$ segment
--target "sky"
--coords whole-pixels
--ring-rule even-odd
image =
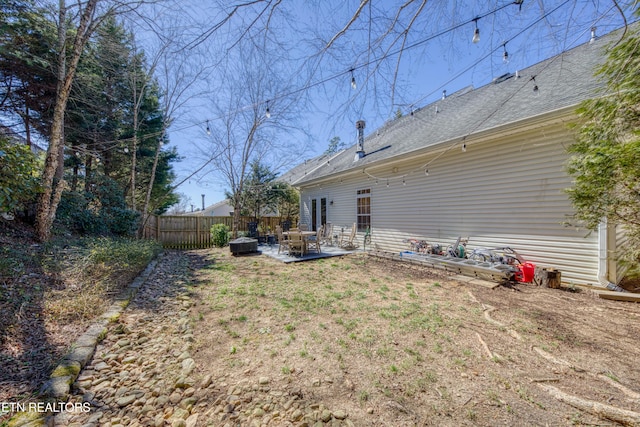
[[[389,30],[401,1],[371,0],[341,37],[321,55],[322,48],[349,23],[361,3],[357,0],[285,0],[269,20],[270,38],[281,43],[284,62],[277,66],[280,77],[290,83],[273,97],[294,93],[301,97],[299,114],[290,131],[276,137],[287,138],[304,149],[302,154],[277,166],[280,173],[308,158],[322,154],[333,137],[338,136],[347,147],[356,143],[355,121],[362,119],[367,122],[365,134],[371,133],[398,114],[406,114],[440,98],[444,89],[449,94],[468,86],[481,87],[497,77],[526,67],[588,41],[594,28],[597,37],[621,27],[624,21],[611,1],[524,0],[521,5],[503,1],[428,2],[411,24],[421,2],[416,1],[400,15],[396,26]],[[169,130],[170,146],[176,147],[183,160],[173,166],[179,181],[187,180],[175,190],[190,199],[185,208],[201,209],[203,193],[206,207],[224,198],[225,184],[210,167],[188,178],[206,162],[207,136],[206,127],[219,119],[211,110],[209,100],[225,97],[224,86],[212,86],[211,81],[220,83],[222,65],[216,52],[232,50],[237,37],[258,16],[253,9],[240,11],[194,50],[204,54],[203,68],[211,65],[208,84],[197,85],[199,93],[184,104]],[[223,10],[208,2],[192,2],[171,17],[193,41],[209,27],[220,20],[230,9]],[[266,21],[264,15],[257,19],[252,31],[261,32]],[[476,24],[480,34],[480,42],[472,43]],[[352,77],[356,83],[355,90],[351,85]],[[503,61],[506,50],[509,61]]]

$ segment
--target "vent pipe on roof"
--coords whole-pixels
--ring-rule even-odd
[[[358,140],[356,154],[358,158],[361,158],[365,156],[364,145],[364,135],[365,121],[363,120],[358,120],[356,123],[356,128],[358,131]]]

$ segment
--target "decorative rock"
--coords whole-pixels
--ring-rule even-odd
[[[183,376],[187,376],[194,370],[196,365],[194,360],[192,358],[188,358],[182,361],[182,369],[181,373]]]
[[[104,371],[110,368],[110,367],[107,363],[103,362],[100,362],[94,366],[94,369],[97,371]]]
[[[116,404],[120,407],[124,407],[131,404],[132,403],[136,400],[136,396],[134,395],[127,395],[129,396],[124,396],[120,398],[116,401]]]
[[[116,346],[120,347],[121,348],[130,345],[130,340],[126,339],[122,339],[116,342]]]
[[[180,408],[176,408],[173,413],[172,418],[177,419],[182,419],[184,420],[189,416],[189,412],[187,410]]]
[[[331,420],[332,416],[331,412],[328,410],[326,409],[322,411],[320,415],[320,420],[324,422],[327,422]]]
[[[333,412],[333,416],[337,419],[339,420],[343,420],[347,418],[348,414],[344,411],[340,410],[336,410],[338,411]]]
[[[264,385],[269,384],[270,381],[268,377],[260,377],[259,379],[259,383],[260,385]]]
[[[291,415],[291,419],[294,421],[298,421],[303,417],[303,413],[300,409],[296,409]]]
[[[201,388],[207,388],[211,385],[212,381],[212,376],[209,374],[204,377],[203,378],[200,385]]]
[[[198,419],[199,415],[197,414],[191,414],[186,420],[185,427],[196,427],[198,424]]]
[[[122,361],[123,364],[128,364],[136,362],[138,358],[135,356],[131,356],[124,358]]]
[[[182,397],[180,393],[174,392],[169,397],[169,401],[174,404],[178,404],[182,399]]]
[[[70,385],[74,379],[69,376],[65,376],[61,377],[52,378],[43,385],[42,389],[42,393],[49,396],[59,399],[64,400],[68,397],[70,390]]]
[[[194,381],[190,379],[184,377],[180,377],[176,382],[175,387],[178,388],[186,389],[191,388],[194,386]]]

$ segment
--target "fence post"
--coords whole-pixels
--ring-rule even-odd
[[[197,216],[196,219],[196,236],[195,240],[196,244],[197,247],[201,247],[201,245],[202,241],[200,233],[201,223],[200,219],[203,217]]]

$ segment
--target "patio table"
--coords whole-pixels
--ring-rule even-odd
[[[293,234],[298,234],[302,236],[303,243],[304,247],[304,253],[308,253],[308,241],[309,237],[314,236],[316,236],[317,232],[315,231],[288,231],[286,232],[282,232],[283,236],[289,236]]]

